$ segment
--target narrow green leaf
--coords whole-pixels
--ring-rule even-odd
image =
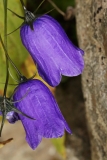
[[[65,139],[65,134],[63,137],[55,139],[51,139],[51,140],[55,147],[57,151],[62,157],[64,160],[66,157],[66,151],[64,143]]]

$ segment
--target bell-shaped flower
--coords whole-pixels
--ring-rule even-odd
[[[38,146],[41,141],[43,137],[46,138],[56,138],[60,137],[64,135],[64,130],[71,134],[71,131],[60,110],[57,103],[56,102],[54,97],[48,88],[39,80],[30,80],[26,82],[19,84],[19,86],[15,89],[15,93],[13,97],[14,102],[16,102],[15,105],[16,108],[25,114],[28,115],[34,119],[31,119],[21,114],[14,113],[12,112],[8,113],[7,118],[10,123],[14,123],[16,120],[20,119],[24,127],[26,134],[26,140],[31,147],[33,149],[34,149]]]
[[[23,24],[22,28],[21,26],[20,34],[23,45],[24,45],[32,57],[34,61],[38,68],[38,71],[40,75],[48,84],[52,86],[56,86],[60,83],[62,74],[63,75],[73,77],[71,76],[76,76],[82,73],[84,66],[83,54],[84,54],[83,50],[82,50],[77,47],[70,41],[65,32],[59,23],[54,19],[50,16],[46,15],[41,16],[29,22],[28,20],[31,18],[27,18],[28,14],[26,15],[25,13],[26,20],[27,22]]]

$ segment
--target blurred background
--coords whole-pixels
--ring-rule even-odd
[[[73,77],[69,78],[64,76],[60,85],[56,88],[49,87],[56,98],[58,103],[61,110],[73,133],[73,135],[69,135],[65,132],[65,136],[59,139],[54,139],[52,140],[48,139],[44,139],[37,149],[34,151],[29,147],[25,140],[25,133],[23,128],[21,122],[16,122],[18,123],[12,125],[6,122],[2,133],[2,137],[0,139],[1,142],[9,138],[14,138],[11,142],[3,146],[0,150],[0,159],[3,160],[7,159],[10,160],[40,160],[61,160],[65,159],[72,160],[90,160],[90,146],[88,134],[87,130],[85,113],[84,100],[82,92],[81,80],[81,76]],[[16,65],[21,71],[25,76],[30,77],[36,72],[36,68],[31,58],[26,50],[21,43],[19,29],[17,31],[8,36],[8,51],[11,58],[15,63]],[[68,36],[74,44],[78,46],[78,42],[76,32],[76,22],[74,13],[75,11],[75,0],[53,0],[53,1],[63,13],[66,13],[68,7],[71,7],[70,13],[71,15],[68,19],[62,15],[55,9],[48,14],[53,17],[61,24]],[[14,30],[21,25],[23,21],[17,17],[12,13],[8,10],[8,34]],[[20,15],[23,15],[23,11],[21,6],[19,0],[12,0],[8,2],[8,8]],[[0,45],[0,52],[1,56],[0,61],[0,82],[5,82],[5,58],[3,50]],[[46,0],[38,10],[36,15],[41,15],[53,9],[53,7],[50,1]],[[41,0],[25,0],[25,3],[28,9],[33,12],[38,6],[41,2]],[[0,1],[0,23],[1,33],[3,33],[3,5]],[[8,88],[8,96],[14,88],[11,84]],[[16,74],[14,70],[10,64],[10,66],[12,75],[17,78]],[[0,83],[0,93],[2,96],[4,85]],[[10,83],[15,84],[14,80],[10,77]],[[35,77],[40,78],[41,77]],[[72,9],[73,6],[73,11]]]

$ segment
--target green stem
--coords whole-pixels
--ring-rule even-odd
[[[3,0],[4,8],[4,44],[7,51],[7,35],[6,37],[7,33],[7,1],[9,0]],[[3,96],[6,97],[6,95],[8,84],[9,78],[9,74],[8,67],[9,69],[8,57],[7,59],[6,55],[5,53],[6,61],[6,79],[5,83]]]
[[[26,8],[24,4],[23,0],[20,0],[22,6],[25,11],[26,9]]]

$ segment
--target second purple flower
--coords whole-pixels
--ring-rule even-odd
[[[15,93],[13,97],[14,102],[16,102],[15,105],[15,107],[23,113],[34,119],[31,119],[21,114],[16,113],[12,111],[8,113],[7,112],[6,118],[10,123],[14,123],[18,120],[22,120],[21,121],[25,129],[26,135],[26,140],[31,147],[33,149],[34,149],[38,146],[41,141],[43,137],[46,138],[55,138],[62,137],[64,134],[65,129],[67,132],[71,134],[71,131],[59,108],[57,103],[56,102],[54,97],[48,88],[44,83],[39,80],[30,80],[26,82],[21,84],[16,88]]]

